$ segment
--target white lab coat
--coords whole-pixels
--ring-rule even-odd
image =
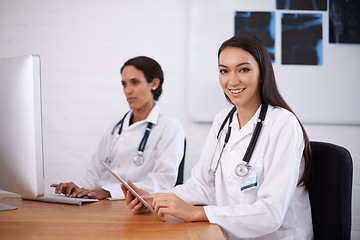
[[[297,240],[312,239],[312,222],[310,204],[308,194],[303,187],[297,187],[298,180],[302,174],[304,166],[303,152],[304,142],[302,130],[295,116],[285,109],[269,106],[263,127],[250,161],[251,170],[247,176],[258,174],[258,187],[245,191],[239,191],[246,177],[240,177],[235,174],[235,168],[241,161],[248,146],[260,111],[260,107],[248,123],[240,129],[236,112],[233,119],[231,136],[222,156],[215,177],[208,175],[210,164],[216,143],[216,136],[223,121],[230,109],[225,109],[216,116],[201,155],[199,163],[193,167],[191,178],[182,185],[178,186],[171,191],[187,202],[193,204],[205,204],[204,210],[210,222],[218,224],[223,230],[225,236],[230,239],[293,239]],[[217,149],[212,167],[213,169],[219,156],[219,151]],[[222,138],[219,144],[222,148],[224,142]],[[216,203],[211,203],[216,196]]]
[[[117,174],[125,180],[131,179],[135,185],[149,192],[155,192],[174,187],[177,178],[178,168],[184,153],[184,144],[185,136],[183,128],[180,122],[176,119],[159,113],[159,108],[156,103],[146,119],[135,123],[129,126],[129,122],[132,112],[129,112],[124,120],[122,132],[117,141],[110,156],[111,163],[109,165]],[[102,188],[110,192],[112,199],[124,199],[119,181],[115,178],[100,164],[99,160],[104,160],[113,141],[115,140],[118,129],[117,127],[113,136],[111,132],[116,123],[114,123],[108,131],[101,141],[99,146],[88,166],[86,174],[83,179],[78,185],[90,189]],[[144,135],[148,122],[154,123],[144,150],[144,163],[138,167],[134,164],[133,159],[136,155],[140,142]]]

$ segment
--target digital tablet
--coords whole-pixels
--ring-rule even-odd
[[[107,165],[104,161],[100,160],[101,164],[117,179],[130,191],[133,195],[134,196],[147,208],[148,208],[159,220],[164,221],[166,220],[164,218],[159,216],[157,213],[144,199],[132,188],[119,176]]]

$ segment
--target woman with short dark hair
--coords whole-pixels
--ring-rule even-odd
[[[167,115],[161,114],[157,102],[162,92],[162,86],[164,79],[162,68],[154,59],[144,56],[138,56],[125,62],[120,71],[122,78],[121,82],[125,96],[129,105],[130,109],[117,124],[112,125],[103,138],[89,165],[85,176],[79,184],[65,182],[58,184],[52,184],[56,193],[61,193],[71,197],[87,197],[101,199],[105,198],[118,199],[125,199],[119,183],[101,164],[100,160],[105,161],[121,178],[133,180],[137,185],[150,192],[154,192],[174,187],[177,179],[179,166],[184,154],[185,134],[180,121]]]

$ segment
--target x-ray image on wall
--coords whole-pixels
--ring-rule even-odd
[[[264,43],[270,55],[273,62],[275,61],[275,12],[248,12],[250,11],[243,12],[237,11],[239,12],[235,12],[235,34],[240,33],[247,33],[255,35],[261,39]]]
[[[322,48],[323,50],[322,27],[322,14],[287,14],[283,13],[282,16],[282,64],[290,64],[313,65],[322,65],[323,59]]]
[[[296,10],[311,10],[326,11],[327,9],[327,0],[277,0],[276,5],[277,3],[277,9]]]
[[[329,0],[329,43],[360,43],[360,0]]]

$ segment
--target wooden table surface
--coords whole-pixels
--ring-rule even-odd
[[[179,239],[183,240],[188,239],[224,239],[222,232],[218,225],[205,222],[196,222],[186,223],[179,221],[162,222],[150,213],[142,214],[132,214],[128,209],[124,201],[116,201],[104,200],[94,203],[88,203],[81,206],[40,202],[25,200],[21,200],[20,197],[0,196],[0,202],[18,207],[18,210],[0,211],[0,240],[11,239]]]

